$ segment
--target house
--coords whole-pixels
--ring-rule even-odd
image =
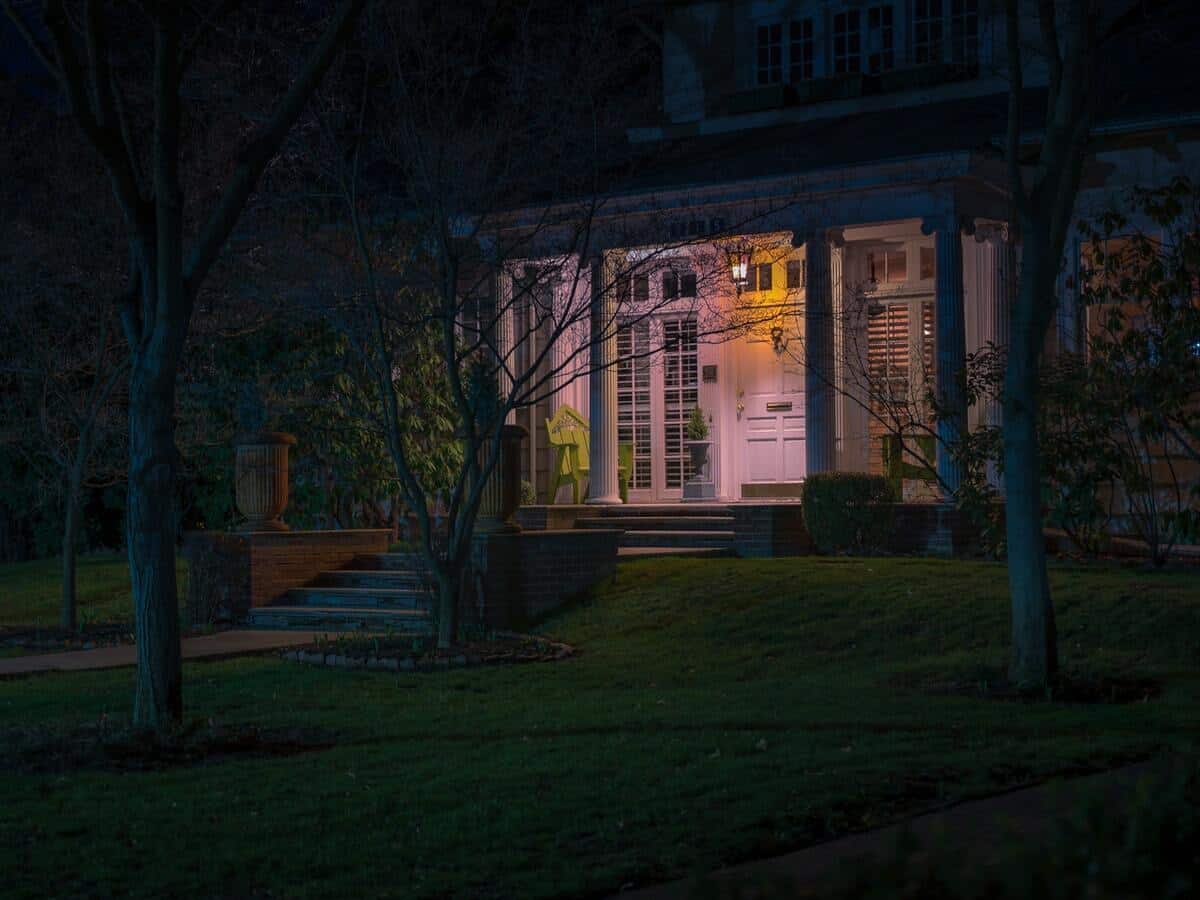
[[[554,458],[543,423],[565,403],[587,416],[591,435],[589,504],[617,504],[619,445],[628,445],[630,503],[681,501],[692,472],[684,431],[693,407],[700,406],[712,437],[709,496],[724,502],[796,497],[806,476],[829,471],[883,472],[899,445],[905,462],[919,470],[927,453],[936,476],[905,478],[906,500],[937,500],[957,487],[962,475],[945,447],[961,430],[1000,416],[994,405],[964,406],[959,385],[967,356],[990,343],[1003,346],[1021,247],[1010,231],[1002,148],[1008,105],[1003,4],[989,0],[700,0],[664,4],[660,121],[629,128],[629,148],[654,161],[598,212],[588,256],[567,260],[556,250],[514,261],[498,289],[505,339],[527,358],[546,350],[537,309],[568,310],[548,352],[551,388],[515,416],[528,430],[521,471],[546,503]],[[1200,163],[1200,112],[1194,75],[1135,42],[1110,62],[1123,79],[1101,109],[1077,213],[1081,219],[1107,209],[1131,186],[1162,183]],[[1057,314],[1046,350],[1080,350],[1087,318],[1072,292],[1082,249],[1075,241],[1064,263]],[[1025,145],[1038,142],[1046,77],[1034,61],[1027,69]],[[958,413],[933,421],[930,392]]]

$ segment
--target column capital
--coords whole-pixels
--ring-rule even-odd
[[[819,227],[813,226],[794,229],[792,233],[791,243],[794,249],[813,242],[825,242],[834,247],[844,247],[844,229],[840,226]]]
[[[922,234],[928,236],[941,232],[957,231],[969,235],[975,234],[975,224],[974,219],[951,212],[944,212],[927,215],[923,218],[921,228]]]
[[[975,237],[976,243],[1004,243],[1010,240],[1009,222],[988,220],[976,220]]]

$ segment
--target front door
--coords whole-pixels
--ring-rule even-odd
[[[738,418],[741,432],[743,469],[741,494],[743,498],[798,495],[799,485],[805,474],[804,371],[799,356],[800,350],[793,331],[777,329],[752,333],[739,348]]]

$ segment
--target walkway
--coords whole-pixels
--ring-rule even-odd
[[[185,638],[181,642],[183,660],[214,659],[269,652],[276,649],[310,643],[319,635],[315,631],[276,631],[230,630],[202,636]],[[0,676],[28,674],[55,671],[85,671],[133,666],[136,662],[136,648],[132,644],[94,649],[23,656],[0,659]]]
[[[618,894],[610,900],[683,900],[694,897],[758,897],[752,887],[769,885],[776,891],[768,896],[786,896],[778,890],[787,885],[790,897],[819,897],[837,874],[856,861],[884,859],[895,850],[899,836],[906,830],[919,840],[922,848],[945,848],[959,853],[962,860],[984,865],[997,863],[997,848],[1004,844],[1003,838],[1018,832],[1027,841],[1049,835],[1057,820],[1085,797],[1102,795],[1110,809],[1131,797],[1138,778],[1152,771],[1151,762],[1104,773],[1052,783],[958,805],[944,811],[920,816],[901,824],[835,840],[778,857],[729,867],[715,872],[701,880],[691,879]]]

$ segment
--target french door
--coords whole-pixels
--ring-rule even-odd
[[[682,315],[635,320],[618,332],[618,443],[632,445],[633,457],[629,497],[633,503],[680,499],[683,483],[693,475],[686,446],[686,423],[698,401],[699,379],[697,322],[695,316]]]

